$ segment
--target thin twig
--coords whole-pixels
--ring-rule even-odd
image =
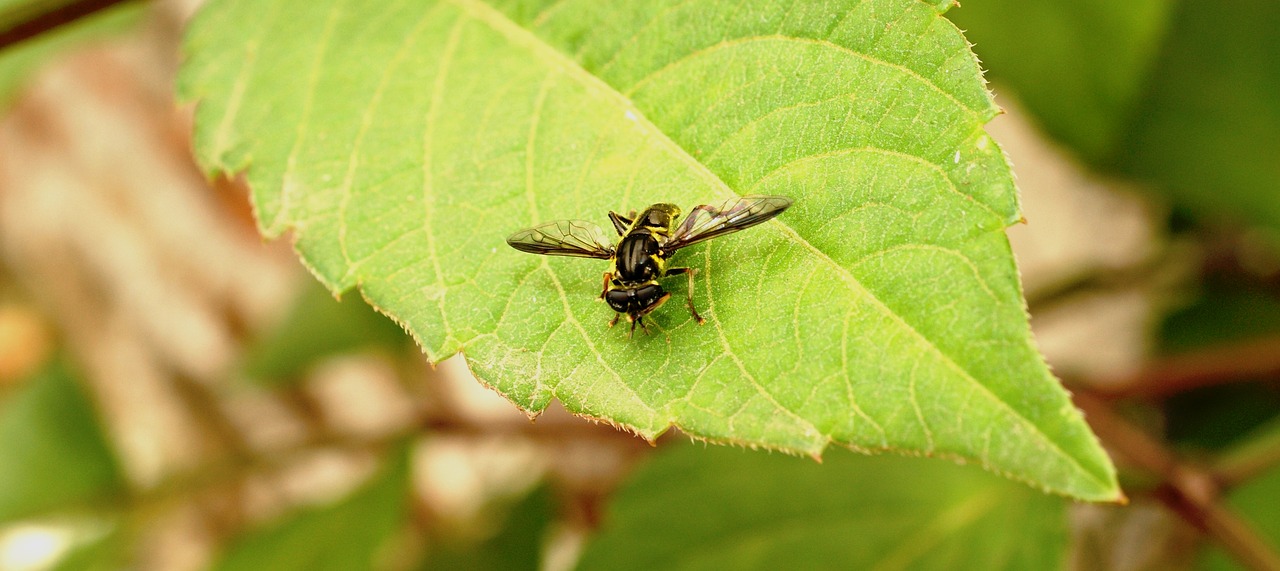
[[[1109,399],[1132,397],[1159,398],[1197,388],[1237,382],[1280,377],[1280,336],[1258,339],[1171,356],[1148,365],[1138,372],[1119,379],[1090,383],[1090,390],[1097,395]]]
[[[0,30],[0,50],[48,32],[129,0],[78,0],[65,3],[53,3],[46,9],[21,20],[6,28]]]
[[[1216,541],[1240,563],[1251,569],[1274,571],[1280,570],[1280,556],[1244,521],[1218,501],[1219,489],[1214,479],[1202,471],[1180,461],[1176,455],[1156,439],[1152,438],[1117,414],[1101,399],[1086,392],[1078,392],[1075,396],[1076,404],[1084,410],[1091,426],[1105,444],[1134,464],[1159,476],[1164,482],[1157,495],[1165,504]]]

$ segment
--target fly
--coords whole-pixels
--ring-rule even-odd
[[[616,244],[610,241],[601,227],[593,223],[580,220],[558,220],[518,231],[507,238],[507,243],[517,250],[534,254],[594,258],[611,260],[612,268],[604,273],[600,297],[617,313],[608,325],[613,326],[625,314],[633,332],[637,324],[647,333],[643,318],[672,297],[659,283],[659,279],[682,274],[688,276],[687,308],[700,325],[706,321],[697,312],[693,302],[693,267],[667,267],[667,260],[682,248],[762,223],[780,214],[791,205],[791,199],[783,196],[753,195],[729,200],[719,205],[699,205],[677,226],[681,211],[675,204],[661,203],[651,205],[637,216],[633,210],[627,217],[611,211],[609,217],[619,237]]]

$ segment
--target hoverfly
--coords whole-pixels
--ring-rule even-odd
[[[698,205],[678,227],[676,221],[682,212],[675,204],[659,203],[650,206],[637,216],[633,210],[627,217],[611,211],[608,216],[621,239],[615,244],[607,239],[603,230],[595,224],[580,220],[558,220],[518,231],[507,238],[507,243],[517,250],[535,254],[592,258],[612,260],[612,269],[604,273],[600,297],[617,313],[609,324],[612,328],[624,314],[630,323],[632,333],[637,324],[647,333],[643,318],[671,298],[657,280],[676,275],[687,274],[689,283],[687,305],[692,316],[701,324],[705,322],[693,305],[693,267],[666,267],[667,260],[681,248],[759,224],[780,214],[791,205],[791,199],[783,196],[752,195],[733,199],[718,205]]]

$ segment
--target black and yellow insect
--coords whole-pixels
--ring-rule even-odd
[[[667,266],[667,260],[681,248],[759,224],[780,214],[791,205],[791,199],[781,196],[752,195],[733,199],[718,205],[702,205],[695,207],[684,221],[676,226],[682,210],[674,204],[662,203],[651,205],[637,216],[633,210],[628,217],[610,211],[609,217],[620,238],[616,245],[607,239],[604,232],[598,225],[583,220],[561,220],[546,223],[516,232],[507,238],[507,243],[517,250],[535,254],[610,259],[613,263],[612,269],[604,273],[604,282],[600,296],[617,314],[608,325],[614,326],[622,315],[626,315],[633,332],[637,323],[647,332],[642,318],[660,306],[672,295],[663,289],[658,280],[670,276],[685,274],[688,278],[688,310],[700,324],[705,321],[697,312],[693,303],[693,268]]]

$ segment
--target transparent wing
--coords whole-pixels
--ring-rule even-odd
[[[764,222],[778,215],[788,208],[792,202],[790,198],[782,196],[751,195],[730,200],[718,205],[701,205],[694,208],[674,232],[663,249],[671,251],[713,238],[738,231]]]
[[[580,257],[607,259],[613,256],[614,248],[598,225],[583,220],[558,220],[518,231],[507,238],[507,243],[515,249],[533,254]]]

